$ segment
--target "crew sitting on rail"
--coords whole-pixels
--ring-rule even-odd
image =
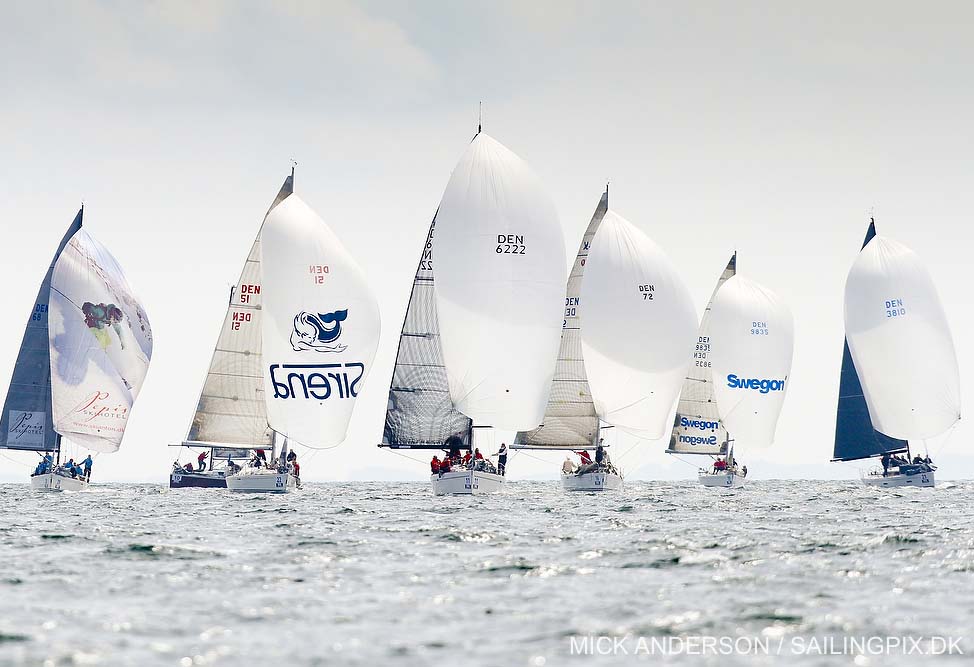
[[[562,465],[562,473],[567,475],[575,473],[576,467],[570,457],[566,455],[566,457]]]
[[[727,471],[727,463],[725,459],[718,458],[713,464],[713,468],[714,474],[721,472]]]

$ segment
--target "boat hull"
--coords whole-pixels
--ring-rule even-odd
[[[619,490],[623,485],[623,480],[621,476],[615,473],[604,471],[600,471],[581,474],[562,474],[561,478],[563,489],[567,491],[593,492]]]
[[[431,475],[431,483],[435,495],[479,495],[497,492],[503,488],[505,477],[497,474],[474,470],[460,470],[438,475]]]
[[[231,492],[256,493],[285,493],[291,491],[299,485],[298,479],[291,473],[281,473],[274,471],[261,472],[231,475],[225,478],[226,486]]]
[[[729,472],[716,473],[718,474],[706,473],[700,473],[698,476],[699,483],[706,487],[725,488],[739,488],[745,486],[746,482],[745,477],[737,473]]]
[[[912,474],[898,473],[891,474],[885,477],[880,474],[870,474],[862,476],[862,482],[867,486],[884,488],[905,487],[909,486],[916,487],[935,487],[935,475],[934,471],[921,471]]]
[[[170,476],[169,488],[188,488],[192,487],[203,488],[227,488],[226,478],[223,472],[215,472],[205,471],[203,472],[172,472]]]
[[[46,491],[81,491],[86,490],[89,486],[89,482],[80,477],[74,478],[51,473],[31,476],[31,486],[32,490]]]

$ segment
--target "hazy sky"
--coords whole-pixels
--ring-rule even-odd
[[[612,207],[648,233],[678,263],[701,311],[732,250],[739,249],[739,272],[776,289],[793,306],[796,324],[796,358],[774,449],[742,456],[754,476],[856,477],[856,466],[830,464],[841,350],[843,285],[874,206],[879,231],[912,247],[929,263],[953,328],[963,379],[974,376],[974,358],[965,345],[974,332],[968,287],[974,174],[972,5],[960,2],[693,2],[236,2],[196,2],[4,2],[0,34],[0,215],[5,245],[0,280],[6,287],[5,326],[0,329],[0,393],[6,386],[34,297],[58,241],[84,199],[87,230],[112,250],[146,305],[156,338],[152,363],[120,452],[96,459],[95,479],[164,481],[191,417],[233,284],[262,218],[294,159],[298,161],[296,192],[328,222],[368,273],[383,309],[383,336],[373,370],[357,405],[348,440],[339,448],[304,457],[302,472],[308,479],[425,478],[427,452],[415,453],[416,462],[379,449],[387,389],[410,284],[430,222],[452,168],[476,130],[478,101],[485,101],[485,130],[530,162],[557,203],[571,256],[609,178]],[[696,469],[662,454],[662,444],[622,439],[613,451],[626,470],[641,478],[693,477]],[[963,421],[937,456],[940,478],[974,476],[970,421]],[[511,476],[554,478],[559,456],[527,453],[511,459]],[[34,455],[1,453],[0,480],[24,480]],[[935,456],[945,441],[930,442]]]

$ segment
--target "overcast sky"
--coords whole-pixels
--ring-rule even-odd
[[[775,446],[764,454],[740,452],[755,477],[856,477],[856,466],[830,464],[841,353],[843,285],[874,207],[879,231],[912,247],[930,266],[953,328],[963,379],[973,376],[974,309],[969,306],[971,219],[974,209],[973,5],[961,2],[522,2],[204,2],[5,2],[0,29],[0,219],[5,247],[0,279],[6,287],[5,326],[0,329],[0,392],[4,392],[38,285],[54,250],[83,199],[86,229],[114,252],[147,308],[156,338],[152,363],[120,452],[96,459],[95,479],[164,481],[189,423],[233,285],[262,218],[294,159],[298,160],[296,190],[332,227],[369,275],[383,310],[383,341],[343,446],[305,457],[302,472],[307,479],[424,479],[426,452],[411,460],[374,446],[380,441],[388,384],[408,293],[429,224],[454,165],[476,129],[478,101],[485,100],[485,130],[532,164],[557,204],[571,256],[608,180],[612,183],[611,207],[647,232],[677,262],[701,312],[731,251],[739,249],[739,272],[774,288],[793,306],[796,325],[796,359]],[[633,478],[692,478],[696,468],[661,454],[665,444],[619,439],[614,455]],[[929,443],[944,478],[974,476],[969,416],[950,436]],[[526,453],[512,459],[511,476],[553,479],[560,456]],[[23,481],[34,455],[2,453],[0,480]]]

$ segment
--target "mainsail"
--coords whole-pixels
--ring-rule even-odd
[[[912,250],[891,239],[876,235],[860,252],[849,273],[845,291],[845,329],[850,352],[859,376],[872,423],[876,430],[892,438],[923,439],[940,435],[960,419],[959,369],[950,329],[934,283],[926,267]]]
[[[261,363],[261,307],[262,295],[260,261],[261,234],[259,230],[236,285],[232,288],[229,305],[184,445],[208,446],[215,443],[237,447],[212,452],[212,459],[246,456],[246,452],[237,449],[271,447],[273,443],[273,432],[268,426],[264,395],[264,384]],[[287,178],[267,213],[293,193],[294,170]]]
[[[726,281],[736,275],[737,256],[736,251],[729,260],[714,289],[701,320],[691,364],[682,388],[667,453],[719,455],[727,454],[729,435],[720,419],[715,398],[712,364],[710,359],[713,331],[710,314],[716,293]]]
[[[543,419],[559,346],[566,275],[564,238],[554,205],[527,164],[500,143],[480,132],[461,158],[448,183],[437,214],[436,300],[443,353],[453,405],[478,424],[513,430],[525,430],[537,427]]]
[[[874,429],[859,377],[854,364],[847,340],[844,339],[836,420],[833,461],[848,461],[908,450],[908,441],[888,437]],[[876,234],[874,221],[871,221],[861,248],[865,248]]]
[[[119,264],[105,247],[81,229],[74,234],[57,259],[52,276],[48,335],[50,348],[53,425],[57,432],[75,442],[95,451],[112,452],[120,447],[130,413],[146,375],[152,350],[152,333],[144,308],[133,292]]]
[[[772,444],[778,419],[784,400],[792,362],[794,331],[793,319],[790,309],[774,292],[753,281],[738,275],[727,280],[715,294],[710,315],[710,331],[714,332],[710,354],[716,401],[720,417],[727,430],[734,434],[735,440],[754,448]]]
[[[51,294],[51,281],[57,261],[68,242],[82,227],[83,207],[77,214],[61,241],[38,291],[15,364],[0,420],[0,448],[40,451],[53,451],[57,448],[58,435],[53,426],[50,350],[48,327],[49,306]]]
[[[322,219],[294,193],[270,211],[261,233],[263,369],[268,422],[272,429],[291,440],[309,447],[330,447],[343,442],[356,400],[371,366],[378,343],[380,326],[378,305],[361,268]]]
[[[470,445],[471,420],[455,409],[450,397],[448,380],[441,347],[435,297],[433,259],[433,245],[436,220],[435,215],[429,229],[421,259],[416,272],[404,320],[389,393],[382,445],[394,448],[442,448],[448,438],[458,436],[465,447]]]
[[[608,191],[603,195],[584,234],[567,283],[561,341],[553,379],[542,425],[534,430],[517,432],[513,448],[547,448],[584,447],[593,445],[599,432],[599,419],[595,409],[585,370],[580,324],[581,292],[583,277],[591,244],[607,210],[608,202]]]
[[[605,215],[592,243],[581,293],[581,334],[584,363],[597,413],[603,421],[651,439],[663,437],[670,425],[670,417],[689,364],[698,322],[689,292],[668,256],[644,233],[610,209]]]

